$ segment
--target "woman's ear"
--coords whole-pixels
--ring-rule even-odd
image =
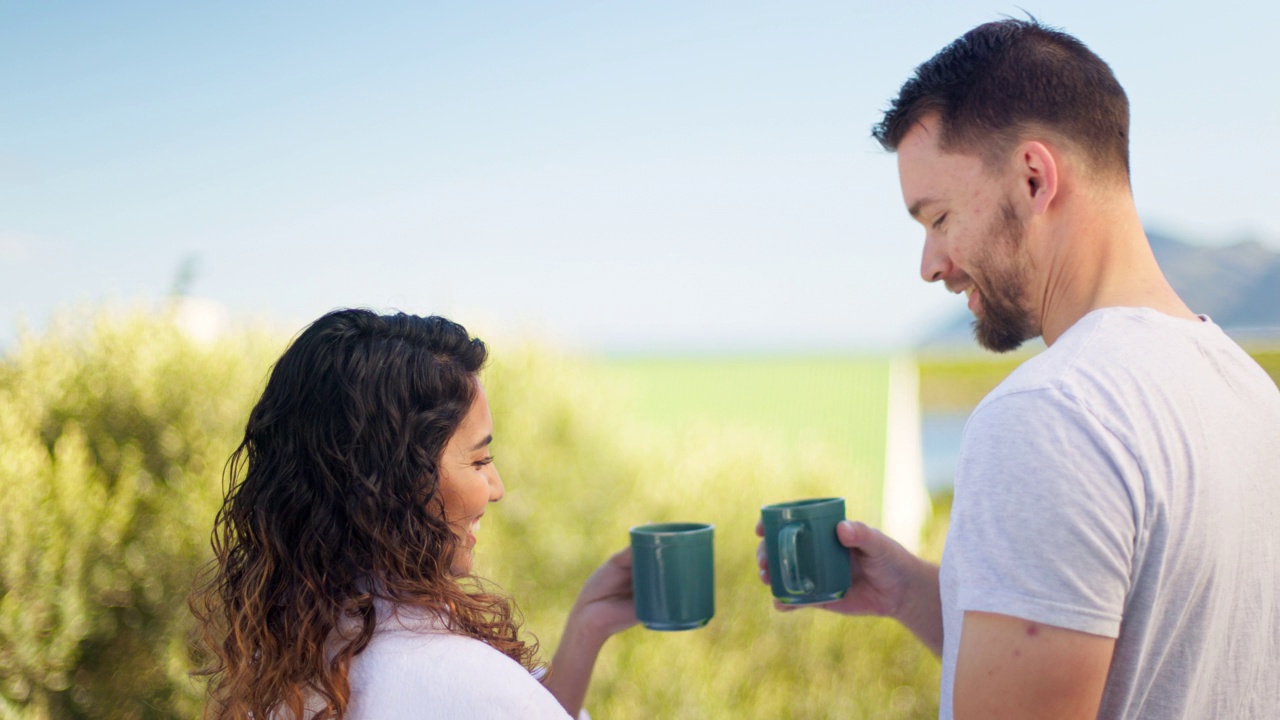
[[[1029,141],[1019,145],[1016,169],[1021,177],[1024,189],[1023,196],[1026,200],[1033,214],[1043,214],[1048,209],[1059,191],[1059,169],[1056,157],[1049,147],[1039,141]]]

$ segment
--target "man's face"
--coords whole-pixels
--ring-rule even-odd
[[[1025,245],[1026,230],[1014,204],[1015,180],[993,173],[978,156],[944,152],[938,146],[939,130],[937,118],[931,116],[909,131],[897,148],[898,164],[904,200],[912,216],[925,227],[926,237],[920,274],[928,282],[942,281],[950,291],[967,293],[969,310],[975,315],[974,336],[983,347],[999,353],[1016,349],[1024,341],[1040,334],[1040,326],[1032,311],[1029,295],[1033,267]]]

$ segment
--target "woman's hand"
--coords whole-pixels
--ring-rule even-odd
[[[631,551],[629,547],[617,552],[605,561],[585,582],[570,613],[568,625],[579,624],[582,630],[599,639],[600,644],[609,637],[637,624],[632,586],[632,562]]]

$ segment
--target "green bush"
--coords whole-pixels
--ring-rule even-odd
[[[0,510],[0,716],[39,718],[199,716],[202,687],[191,679],[190,618],[184,601],[197,568],[209,557],[208,537],[222,490],[221,470],[284,339],[259,332],[236,331],[207,346],[188,338],[168,319],[140,312],[119,317],[100,312],[89,323],[62,322],[42,337],[26,337],[0,365],[0,479],[7,489]],[[628,422],[610,388],[589,380],[584,364],[544,350],[493,345],[493,362],[484,375],[495,414],[495,452],[509,495],[486,516],[476,569],[513,594],[549,658],[580,583],[609,554],[627,543],[627,528],[641,522],[694,519],[716,524],[717,616],[706,629],[682,633],[625,632],[605,647],[587,703],[595,718],[699,717],[817,718],[832,717],[904,718],[936,716],[938,662],[890,621],[842,618],[814,611],[777,614],[756,575],[754,523],[760,504],[789,497],[844,492],[830,446],[784,441],[768,433],[707,425],[656,428]],[[940,552],[940,536],[934,529],[932,551]]]
[[[43,338],[25,337],[0,366],[0,479],[5,485],[5,502],[0,505],[0,706],[8,716],[41,718],[198,716],[201,690],[188,676],[191,664],[185,637],[191,626],[185,600],[195,569],[208,554],[208,539],[221,490],[220,473],[280,343],[259,333],[241,332],[207,347],[185,337],[173,322],[139,311],[122,315],[103,312],[80,324],[65,314]]]

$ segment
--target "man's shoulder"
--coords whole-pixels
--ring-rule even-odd
[[[1257,363],[1207,317],[1200,322],[1173,317],[1144,308],[1108,308],[1085,316],[1049,348],[1025,362],[979,404],[969,422],[976,425],[994,422],[1005,428],[1049,414],[1061,420],[1079,420],[1133,442],[1159,428],[1160,432],[1180,432],[1207,421],[1203,411],[1210,407],[1217,417],[1242,419],[1269,424],[1280,415],[1280,391]]]
[[[1016,393],[1040,391],[1053,391],[1066,397],[1085,398],[1100,394],[1139,391],[1145,387],[1199,371],[1205,346],[1239,350],[1216,326],[1206,319],[1201,323],[1172,317],[1147,308],[1118,307],[1096,310],[1086,315],[1065,332],[1054,344],[1025,362],[989,394],[985,402]]]

